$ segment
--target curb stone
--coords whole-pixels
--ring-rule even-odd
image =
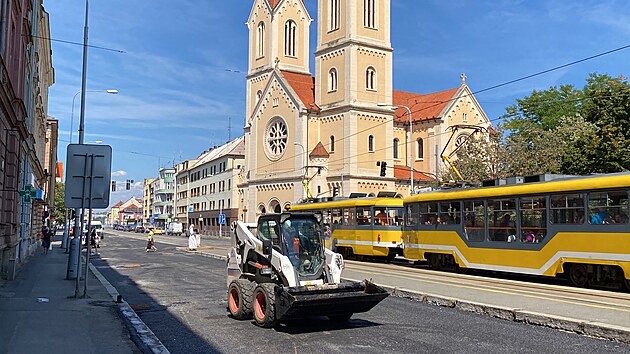
[[[157,337],[145,323],[141,320],[137,314],[125,300],[122,300],[118,305],[119,312],[125,320],[132,339],[139,349],[146,354],[170,354],[169,350],[165,347]],[[114,301],[115,303],[119,294],[113,285],[90,263],[89,267],[91,271],[106,289]]]
[[[391,292],[392,296],[444,307],[454,308],[465,311],[511,321],[524,323],[573,332],[574,333],[619,342],[630,344],[630,328],[557,316],[527,311],[516,308],[510,308],[493,305],[462,300],[439,295],[418,292],[407,289],[388,286],[381,286]],[[348,279],[346,280],[359,281],[354,279]]]

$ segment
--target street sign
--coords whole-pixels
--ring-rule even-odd
[[[153,224],[155,220],[152,216],[150,219],[150,223]]]
[[[194,212],[194,207],[193,206],[189,206],[188,211],[189,213]]]
[[[90,206],[95,209],[104,209],[108,207],[110,194],[111,180],[111,171],[112,151],[111,146],[105,145],[73,144],[69,144],[67,150],[67,166],[65,190],[65,206],[68,208],[86,208]]]
[[[221,225],[225,225],[226,221],[226,217],[225,214],[219,214],[218,219],[219,224]]]

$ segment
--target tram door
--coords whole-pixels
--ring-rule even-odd
[[[356,248],[355,252],[356,254],[372,256],[373,254],[376,234],[374,233],[372,209],[371,207],[367,206],[365,207],[356,207]]]

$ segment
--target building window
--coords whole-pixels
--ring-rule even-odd
[[[424,156],[424,147],[423,140],[422,138],[418,138],[417,141],[417,159],[422,160]]]
[[[285,24],[285,56],[296,57],[296,46],[297,26],[295,22],[289,19]]]
[[[339,27],[340,10],[339,7],[339,0],[329,0],[330,7],[329,8],[330,20],[329,27],[329,31],[333,31],[338,29]]]
[[[257,105],[262,97],[262,91],[258,90],[256,94],[256,98],[255,105]]]
[[[334,152],[335,150],[335,138],[334,136],[330,136],[330,152]]]
[[[260,22],[258,25],[257,32],[257,57],[260,58],[264,57],[264,48],[265,44],[264,40],[265,34],[265,26],[264,22]]]
[[[467,118],[467,113],[463,113],[462,121],[465,123],[468,121]]]
[[[368,28],[372,28],[374,29],[376,28],[375,23],[375,8],[376,10],[375,4],[376,0],[364,0],[364,26]]]
[[[397,138],[396,137],[393,141],[393,158],[395,159],[399,159],[399,153],[398,149],[399,145],[399,139]]]
[[[370,152],[374,152],[374,136],[372,135],[371,134],[368,138],[368,151]]]
[[[338,76],[337,71],[335,68],[331,68],[329,72],[329,92],[333,92],[337,91],[338,83]]]
[[[374,68],[372,67],[368,67],[366,71],[366,89],[369,90],[375,90],[376,84],[376,72]]]
[[[274,107],[278,107],[279,105],[279,98],[273,98],[272,102],[272,106]]]

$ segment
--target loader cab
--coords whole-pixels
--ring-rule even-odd
[[[258,238],[265,243],[271,242],[272,248],[283,255],[287,257],[298,274],[301,280],[319,279],[323,275],[325,260],[321,223],[317,216],[311,213],[283,213],[281,214],[266,215],[260,217],[258,223]]]

